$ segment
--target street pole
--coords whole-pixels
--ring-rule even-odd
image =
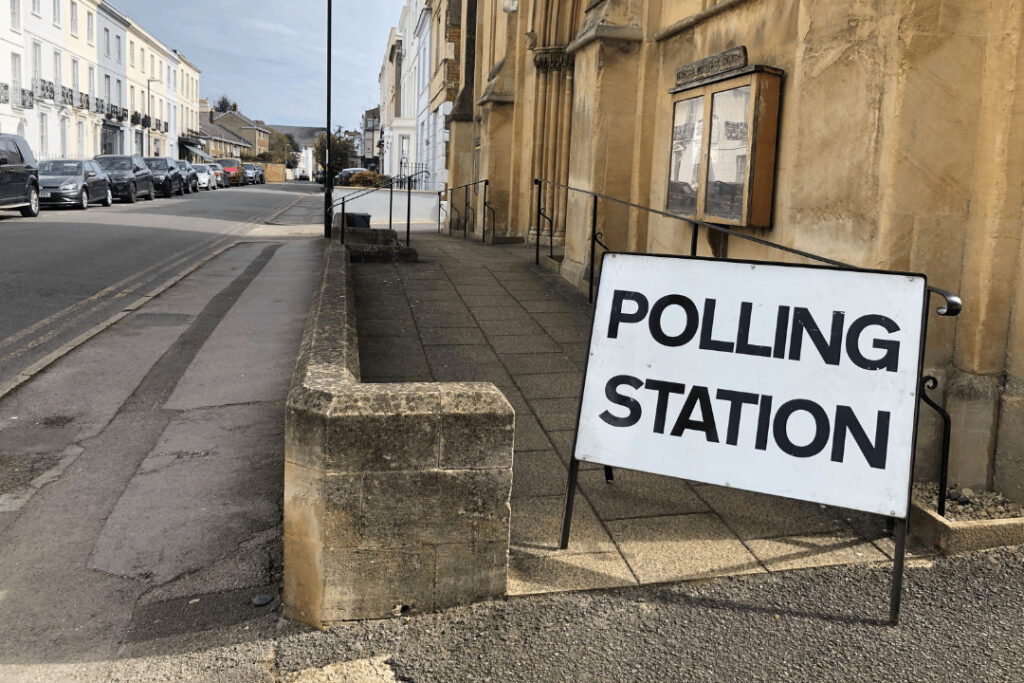
[[[325,181],[324,236],[327,240],[331,238],[333,215],[332,207],[333,191],[333,179],[331,171],[331,75],[332,49],[332,0],[327,0],[327,86],[326,91],[327,97],[326,110]]]
[[[411,217],[411,177],[407,181],[407,218],[406,241],[406,246],[410,247]]]

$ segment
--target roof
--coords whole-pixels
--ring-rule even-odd
[[[290,134],[300,146],[305,146],[312,147],[315,143],[316,138],[327,130],[323,127],[295,126],[268,124],[270,128],[282,134]]]
[[[231,110],[226,112],[215,114],[214,121],[216,121],[226,116],[233,115],[240,119],[245,125],[267,133],[271,132],[266,127],[261,126],[238,111]]]
[[[219,139],[237,145],[251,148],[253,146],[248,141],[222,126],[208,121],[200,120],[200,132],[201,136],[210,138]]]

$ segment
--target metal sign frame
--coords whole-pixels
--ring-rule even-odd
[[[923,278],[925,285],[921,305],[921,322],[918,358],[917,377],[921,378],[915,384],[914,407],[914,418],[909,465],[907,508],[904,518],[890,517],[895,545],[891,588],[889,622],[894,625],[898,624],[900,610],[908,528],[916,451],[921,400],[927,397],[922,388],[925,350],[927,338],[928,309],[931,293],[936,293],[945,298],[947,305],[937,310],[940,315],[956,315],[960,308],[960,301],[956,296],[927,284],[926,274],[829,265],[814,265],[735,259],[729,259],[671,254],[638,254],[634,252],[617,252],[607,251],[602,254],[602,265],[609,255],[635,255],[656,258],[675,259],[681,262],[694,261],[708,261],[808,269],[899,275]],[[599,321],[595,314],[592,326],[584,372],[565,493],[563,516],[559,548],[567,549],[571,528],[572,514],[577,485],[580,460],[576,459],[576,448],[582,416],[582,406],[590,360],[590,354]],[[606,480],[611,481],[614,473],[610,466],[604,465]],[[598,299],[605,270],[603,266],[598,284]]]

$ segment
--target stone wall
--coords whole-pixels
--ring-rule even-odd
[[[284,603],[287,616],[321,627],[350,619],[375,618],[464,604],[505,595],[509,534],[514,412],[502,393],[490,383],[361,384],[360,380],[356,324],[347,252],[344,246],[332,245],[326,250],[323,278],[312,304],[287,404],[286,425],[284,535]]]

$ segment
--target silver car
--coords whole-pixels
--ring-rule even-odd
[[[218,184],[215,171],[205,164],[193,164],[192,166],[197,175],[197,185],[198,189],[215,190]]]

